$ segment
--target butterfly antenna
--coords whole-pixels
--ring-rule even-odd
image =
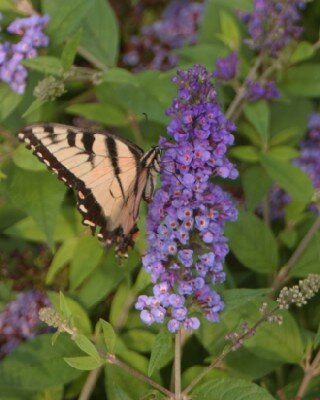
[[[142,115],[144,116],[147,126],[148,129],[149,127],[149,119],[147,113],[143,112]]]

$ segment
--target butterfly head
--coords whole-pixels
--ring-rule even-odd
[[[145,167],[154,169],[155,171],[159,173],[160,171],[161,150],[159,146],[152,146],[150,150],[146,153],[145,154],[142,159],[142,163]]]

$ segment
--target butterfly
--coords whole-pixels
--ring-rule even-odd
[[[77,199],[77,206],[83,218],[83,224],[91,227],[93,234],[97,232],[97,237],[108,246],[115,245],[116,254],[120,256],[127,256],[128,247],[133,247],[138,232],[137,223],[140,203],[143,198],[147,202],[151,202],[155,189],[157,175],[160,170],[160,162],[161,152],[159,146],[153,146],[147,153],[130,141],[107,132],[85,130],[67,125],[51,123],[37,123],[21,129],[18,134],[19,139],[61,180],[67,185],[75,190]]]

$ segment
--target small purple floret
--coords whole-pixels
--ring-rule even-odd
[[[267,81],[263,84],[259,82],[253,82],[249,80],[249,81],[246,82],[247,86],[247,97],[249,101],[254,102],[255,102],[262,99],[269,100],[274,100],[279,98],[280,97],[280,93],[278,89],[275,81]]]
[[[218,79],[222,81],[228,81],[233,79],[236,77],[238,70],[238,63],[239,65],[238,54],[235,52],[231,52],[227,57],[223,58],[218,58],[216,62],[216,68],[214,72],[214,76]]]

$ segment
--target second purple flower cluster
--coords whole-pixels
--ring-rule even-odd
[[[11,34],[20,36],[22,38],[17,42],[13,43],[6,41],[0,44],[0,79],[9,84],[12,90],[20,94],[24,93],[26,86],[26,80],[28,73],[26,67],[22,65],[21,61],[24,59],[37,57],[38,52],[38,48],[48,46],[49,40],[48,36],[43,33],[43,30],[49,21],[49,16],[45,15],[34,15],[27,18],[19,18],[10,23],[6,31]]]
[[[8,303],[4,309],[0,314],[0,359],[15,349],[24,340],[32,338],[38,334],[43,333],[39,328],[40,321],[38,316],[39,310],[43,307],[50,306],[50,302],[47,297],[38,291],[35,290],[19,293],[16,299]],[[49,331],[46,327],[44,332]]]

